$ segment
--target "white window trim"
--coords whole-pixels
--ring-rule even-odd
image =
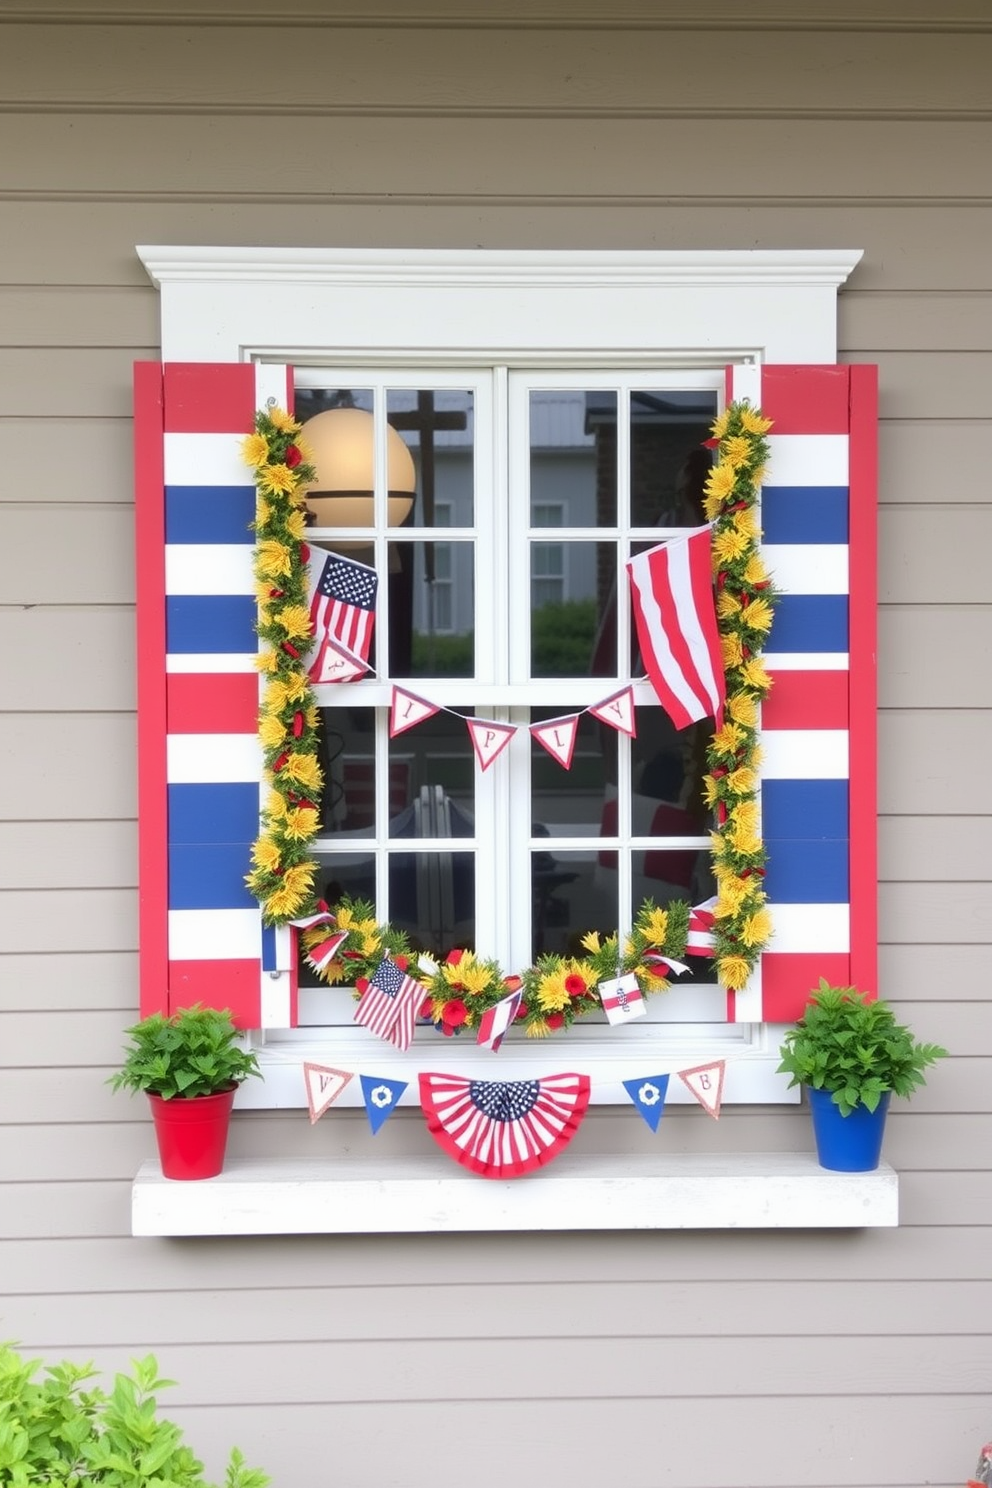
[[[836,360],[836,295],[862,256],[860,250],[803,250],[586,252],[223,248],[143,246],[136,251],[161,292],[162,352],[164,361],[283,361],[293,364],[383,364],[431,369],[500,364],[536,367],[754,367],[764,363],[828,363]],[[621,1080],[687,1065],[727,1056],[726,1102],[784,1102],[799,1099],[775,1073],[781,1030],[769,1025],[722,1025],[719,1037],[687,1047],[684,1058],[651,1056],[654,1046],[639,1037],[573,1038],[561,1045],[505,1045],[499,1061],[499,1078],[526,1078],[553,1059],[564,1068],[579,1059],[592,1076],[594,1102],[626,1102]],[[418,1043],[404,1056],[354,1030],[317,1043],[304,1030],[261,1048],[266,1082],[246,1082],[238,1098],[243,1107],[301,1106],[300,1059],[354,1065],[361,1038],[361,1063],[374,1052],[378,1073],[409,1079],[415,1065],[445,1060],[445,1048]],[[482,1077],[495,1075],[491,1054],[464,1050],[458,1065]],[[362,1101],[353,1081],[340,1098],[343,1105]],[[673,1080],[668,1098],[692,1100]],[[413,1081],[407,1101],[417,1102]]]

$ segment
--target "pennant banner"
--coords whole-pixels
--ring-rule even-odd
[[[711,571],[711,530],[708,524],[682,537],[670,539],[631,559],[627,564],[634,617],[644,665],[658,699],[677,729],[718,713],[724,700],[725,682]]]
[[[670,1075],[662,1074],[623,1081],[623,1085],[638,1112],[653,1132],[657,1132],[664,1110]]]
[[[483,771],[487,770],[507,745],[517,730],[514,726],[491,721],[469,718],[465,720],[480,767]]]
[[[398,687],[394,686],[392,692],[389,734],[391,739],[439,712],[438,706]]]
[[[626,734],[632,738],[636,737],[636,725],[633,688],[627,687],[604,701],[592,706],[588,710],[590,714],[619,732]]]
[[[719,1118],[725,1075],[725,1060],[719,1060],[711,1063],[679,1071],[679,1077],[708,1114],[715,1119]]]
[[[575,745],[580,715],[576,714],[530,726],[530,733],[566,770],[570,769]]]
[[[366,1112],[373,1136],[377,1133],[393,1113],[407,1087],[409,1082],[360,1074],[360,1081]]]
[[[316,654],[309,667],[308,675],[313,683],[342,683],[356,680],[365,675],[368,670],[367,664],[337,642],[326,639],[318,643]]]
[[[617,978],[601,982],[597,989],[601,998],[608,1022],[612,1025],[622,1024],[646,1015],[646,1005],[636,977],[632,972]]]
[[[338,1097],[353,1077],[351,1073],[309,1062],[303,1062],[303,1072],[311,1125],[315,1123]]]

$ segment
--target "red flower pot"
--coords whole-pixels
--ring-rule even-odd
[[[190,1098],[177,1096],[168,1100],[147,1091],[155,1127],[163,1175],[169,1179],[194,1180],[214,1177],[222,1171],[230,1119],[236,1089],[234,1085],[228,1090],[215,1094]]]

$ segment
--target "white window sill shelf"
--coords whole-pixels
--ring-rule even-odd
[[[756,1154],[581,1158],[564,1154],[544,1171],[516,1180],[487,1180],[465,1172],[440,1153],[434,1158],[372,1161],[306,1159],[290,1161],[230,1160],[218,1178],[188,1183],[164,1179],[157,1160],[144,1163],[133,1185],[132,1233],[137,1236],[201,1236],[599,1230],[776,1229],[892,1227],[898,1224],[898,1175],[885,1163],[875,1172],[847,1174],[826,1171],[806,1154]]]

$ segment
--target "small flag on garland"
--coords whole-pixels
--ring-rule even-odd
[[[417,1012],[424,997],[424,987],[387,955],[382,961],[364,989],[354,1015],[354,1021],[367,1028],[372,1033],[395,1044],[401,1051],[408,1049],[412,1041]]]
[[[351,1073],[309,1062],[303,1062],[303,1072],[311,1125],[315,1123],[338,1097],[353,1077]]]
[[[612,1025],[622,1024],[646,1015],[646,1005],[636,976],[633,972],[599,983],[598,990],[608,1021]]]
[[[309,607],[315,649],[307,670],[312,680],[332,680],[321,677],[326,653],[335,653],[338,659],[349,658],[365,672],[373,635],[378,576],[374,568],[323,549],[308,549]]]
[[[657,1132],[664,1110],[670,1076],[668,1073],[623,1081],[623,1085],[635,1107],[653,1133]]]
[[[494,1053],[498,1051],[505,1035],[515,1018],[523,997],[522,989],[516,989],[482,1014],[477,1037],[477,1044],[484,1047],[489,1047]]]
[[[409,1082],[360,1074],[360,1080],[364,1103],[372,1134],[376,1135],[383,1125],[393,1113]]]
[[[725,1060],[719,1060],[707,1064],[679,1071],[679,1077],[708,1114],[715,1119],[719,1119],[725,1075]]]
[[[686,954],[696,956],[711,957],[715,948],[715,910],[717,897],[713,896],[690,910],[686,950]]]

